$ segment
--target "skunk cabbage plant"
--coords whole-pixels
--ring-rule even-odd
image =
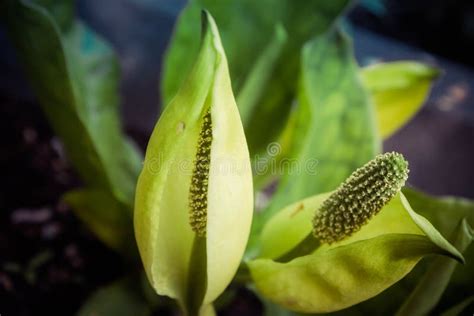
[[[150,282],[158,293],[177,299],[185,312],[195,316],[204,305],[204,311],[224,290],[231,281],[241,261],[248,239],[253,211],[253,189],[249,154],[242,125],[232,91],[226,59],[215,23],[208,13],[203,13],[203,32],[200,54],[188,78],[161,116],[152,135],[147,149],[144,167],[138,179],[135,208],[135,231],[140,253]]]
[[[382,141],[397,132],[421,107],[440,71],[436,67],[408,61],[386,62],[361,68],[355,60],[351,39],[343,32],[338,19],[352,3],[348,0],[293,1],[190,0],[178,20],[164,59],[161,79],[163,111],[151,135],[144,158],[123,131],[119,118],[118,64],[111,47],[80,20],[73,17],[73,0],[0,0],[0,15],[43,111],[64,146],[67,157],[83,181],[83,187],[65,193],[62,198],[97,238],[120,254],[131,271],[91,295],[77,315],[151,315],[175,308],[174,299],[184,315],[212,315],[232,299],[235,288],[244,287],[255,293],[264,304],[266,315],[291,315],[340,311],[345,315],[387,314],[418,315],[437,313],[449,307],[448,314],[458,313],[472,302],[473,296],[459,297],[459,293],[472,293],[474,261],[474,202],[457,198],[432,198],[404,185],[408,180],[408,163],[400,153],[382,153]],[[202,29],[199,37],[199,13],[202,9]],[[420,259],[437,255],[418,264]]]

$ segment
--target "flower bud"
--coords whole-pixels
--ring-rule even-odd
[[[137,243],[148,278],[157,293],[176,299],[186,314],[194,315],[205,309],[220,295],[231,281],[241,261],[250,231],[253,209],[253,193],[250,160],[243,128],[232,91],[226,59],[215,23],[209,13],[203,13],[203,33],[200,51],[193,69],[177,94],[163,112],[154,130],[147,148],[145,163],[137,184],[134,219]]]

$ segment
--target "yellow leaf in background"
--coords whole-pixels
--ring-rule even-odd
[[[396,62],[380,63],[361,69],[362,81],[372,96],[375,106],[377,121],[380,134],[384,139],[389,137],[405,124],[414,116],[424,103],[428,96],[433,83],[438,78],[440,71],[436,68],[421,63],[409,61],[400,61]]]

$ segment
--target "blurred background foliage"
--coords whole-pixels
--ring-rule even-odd
[[[264,222],[281,208],[304,197],[333,189],[355,169],[386,148],[404,152],[413,167],[410,183],[434,194],[455,194],[474,199],[472,180],[473,110],[471,92],[474,88],[474,71],[368,32],[373,30],[472,67],[474,6],[468,1],[362,1],[357,5],[346,0],[308,1],[195,0],[186,5],[184,1],[122,0],[118,1],[6,0],[0,6],[6,42],[2,66],[13,76],[0,76],[0,91],[4,99],[18,103],[37,100],[79,179],[54,192],[48,203],[66,202],[96,238],[121,255],[107,257],[105,268],[94,273],[107,274],[107,267],[120,260],[121,270],[90,287],[70,308],[50,307],[66,314],[78,309],[84,297],[88,296],[78,315],[147,315],[163,313],[173,308],[173,303],[154,294],[140,270],[133,233],[132,216],[134,183],[141,167],[142,151],[159,111],[172,97],[195,58],[200,40],[199,11],[203,7],[209,10],[218,24],[229,63],[234,91],[241,113],[252,156],[268,158],[267,162],[317,159],[317,174],[296,174],[284,169],[255,174],[255,186],[261,192],[275,191],[273,195],[257,192],[262,197],[249,245],[248,257],[258,248],[258,236]],[[474,250],[469,244],[473,234],[465,227],[474,226],[474,205],[470,200],[458,198],[435,198],[408,188],[406,193],[415,210],[429,219],[442,234],[465,250],[466,266],[458,266],[448,259],[425,260],[409,276],[377,297],[341,312],[345,314],[394,313],[405,302],[403,313],[415,306],[439,313],[465,301],[464,311],[472,307]],[[291,315],[261,298],[261,304],[250,291],[233,286],[217,305],[223,315],[238,312],[260,314],[262,309],[269,315]],[[443,70],[445,75],[438,83],[429,102],[429,111],[420,113],[419,127],[401,129],[420,109]],[[419,294],[431,288],[428,276],[434,268],[445,281],[430,298]],[[7,258],[1,262],[5,277],[23,269]],[[376,61],[409,58],[425,62],[392,62],[369,65]],[[19,207],[31,207],[25,199],[19,203],[2,206],[13,212]],[[268,146],[273,143],[280,145],[277,155],[269,155]],[[17,304],[26,299],[13,292]],[[173,23],[182,8],[175,29]],[[99,284],[103,287],[91,293]]]

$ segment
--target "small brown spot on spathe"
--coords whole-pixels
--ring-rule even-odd
[[[186,127],[184,122],[180,121],[177,126],[177,134],[178,134],[182,133],[185,129],[185,127]]]
[[[286,298],[285,302],[285,306],[292,307],[298,306],[299,304],[298,305],[298,300],[294,298],[290,297],[289,297],[287,298]]]
[[[291,218],[295,216],[304,209],[304,204],[302,203],[300,203],[296,208],[290,215],[290,219]]]

